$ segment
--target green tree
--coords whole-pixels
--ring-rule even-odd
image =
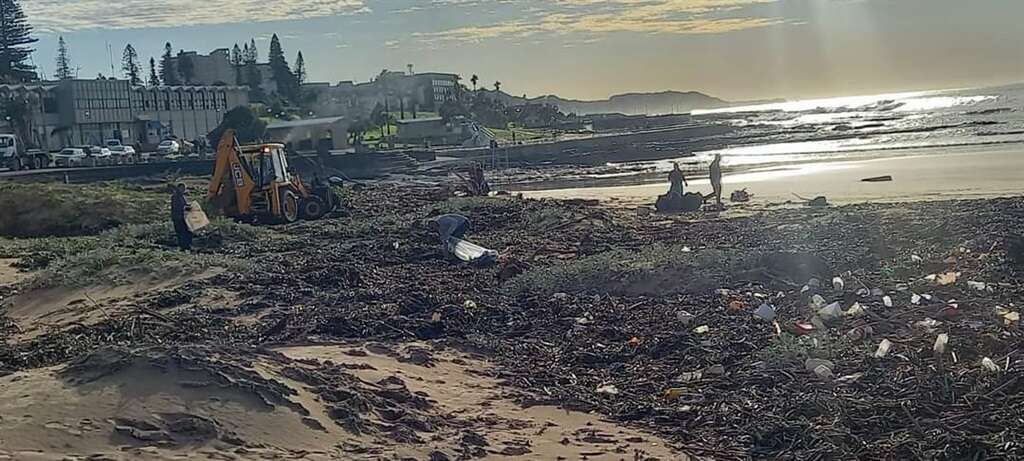
[[[149,61],[149,73],[148,84],[151,86],[160,86],[160,81],[157,70],[155,59],[151,57]]]
[[[476,91],[479,78],[476,74],[473,74],[470,80],[473,86],[474,93]]]
[[[131,85],[142,85],[142,70],[138,60],[138,55],[132,44],[127,44],[123,52],[122,61],[122,70],[129,81]]]
[[[177,70],[184,84],[190,85],[195,76],[195,71],[194,64],[190,56],[185,54],[184,50],[180,50],[177,56]]]
[[[179,85],[180,83],[177,70],[175,68],[172,52],[172,46],[168,41],[165,45],[164,53],[161,59],[160,66],[160,78],[164,85]]]
[[[71,62],[68,48],[64,39],[61,35],[58,40],[58,53],[56,59],[56,69],[55,78],[59,80],[67,80],[73,78],[71,66]]]
[[[257,116],[253,110],[246,106],[239,106],[232,109],[226,113],[222,121],[214,130],[209,133],[207,137],[212,145],[216,146],[226,129],[233,129],[236,133],[235,135],[240,143],[250,143],[262,141],[265,136],[266,128],[266,123]]]
[[[307,75],[303,55],[301,51],[299,51],[296,58],[294,71],[294,75],[296,82],[300,85],[305,82]]]
[[[26,62],[34,50],[31,45],[37,42],[36,38],[32,37],[32,28],[18,1],[19,0],[0,0],[0,82],[16,83],[36,80],[37,76],[34,66]]]
[[[278,93],[288,99],[293,101],[297,99],[296,94],[297,86],[295,77],[291,70],[285,58],[284,53],[277,35],[273,33],[270,43],[268,58],[268,63],[272,72],[272,76],[277,86]]]
[[[243,85],[243,79],[242,71],[243,61],[243,55],[241,50],[237,43],[235,43],[232,49],[230,57],[230,63],[234,69],[235,77],[235,85]]]

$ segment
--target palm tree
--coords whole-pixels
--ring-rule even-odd
[[[496,81],[494,84],[494,87],[496,92],[500,92],[501,83],[500,81]]]
[[[476,91],[479,78],[476,74],[473,74],[470,80],[473,86],[474,92]]]

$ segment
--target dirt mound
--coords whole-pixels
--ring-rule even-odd
[[[583,414],[560,415],[550,409],[523,409],[500,396],[501,388],[496,380],[478,375],[487,365],[469,357],[431,351],[423,345],[394,349],[372,345],[368,347],[315,346],[286,348],[279,352],[243,347],[104,347],[63,367],[22,371],[0,378],[0,432],[5,436],[0,455],[20,459],[36,452],[53,458],[95,456],[104,459],[170,459],[188,453],[196,459],[460,459],[533,453],[534,460],[591,452],[593,459],[618,459],[602,456],[636,451],[661,454],[663,459],[679,459],[660,444],[651,446],[645,434],[625,430]],[[530,441],[533,432],[550,434]]]

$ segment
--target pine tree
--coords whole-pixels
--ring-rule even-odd
[[[159,86],[160,84],[159,76],[158,76],[156,63],[155,59],[151,57],[149,61],[149,73],[148,84],[151,86]]]
[[[17,0],[0,0],[0,81],[7,82],[22,82],[36,80],[37,76],[34,67],[26,62],[34,50],[31,46],[39,40],[31,36],[32,26],[27,22],[27,18]]]
[[[237,43],[235,43],[232,49],[230,57],[230,63],[234,69],[235,77],[235,85],[243,85],[242,72],[241,72],[243,61],[243,53]]]
[[[56,69],[55,78],[59,80],[67,80],[73,78],[69,53],[66,43],[61,35],[58,40],[58,53],[56,59]]]
[[[294,100],[297,88],[295,76],[293,75],[285,58],[284,53],[277,35],[273,33],[270,43],[268,62],[272,73],[272,77],[276,83],[278,93],[288,99]]]
[[[188,85],[192,84],[192,81],[195,76],[195,71],[194,64],[190,56],[186,55],[184,51],[180,50],[177,56],[177,70],[184,84]]]
[[[172,46],[168,41],[165,45],[165,50],[160,63],[160,76],[164,85],[179,85],[180,83],[177,71],[174,64],[172,53]]]
[[[301,51],[299,51],[296,58],[294,71],[294,75],[296,82],[300,85],[305,83],[307,75],[303,55]]]
[[[258,50],[255,43],[255,40],[251,38],[250,41],[250,47],[251,57],[250,61],[253,63],[257,63],[259,59],[259,55]]]
[[[122,60],[122,69],[125,76],[133,86],[142,85],[142,70],[138,60],[137,52],[131,44],[127,44],[124,50]]]

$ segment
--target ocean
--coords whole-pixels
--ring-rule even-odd
[[[716,154],[723,154],[723,165],[743,168],[824,160],[840,160],[898,156],[903,152],[931,148],[994,145],[1024,143],[1024,84],[990,88],[940,90],[792,101],[762,105],[700,111],[693,112],[695,121],[730,124],[737,128],[737,132],[730,135],[725,148],[696,152],[683,158],[640,163],[659,171],[670,169],[673,161],[705,164]]]

